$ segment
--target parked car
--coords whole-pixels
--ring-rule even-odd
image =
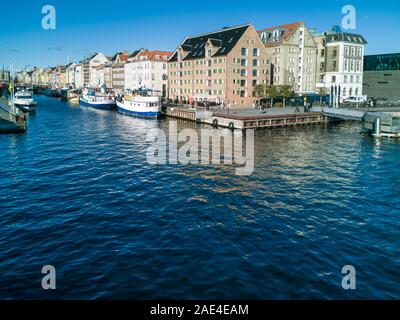
[[[344,100],[345,103],[363,103],[367,101],[367,97],[365,96],[350,96],[345,99]]]

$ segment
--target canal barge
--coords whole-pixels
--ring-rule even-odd
[[[140,90],[135,90],[131,93],[125,94],[122,100],[117,102],[118,112],[124,114],[136,117],[147,118],[157,118],[161,116],[161,106],[162,108],[160,92],[152,90],[142,89],[138,89]]]
[[[92,90],[84,89],[83,93],[79,100],[80,101],[80,105],[90,107],[101,110],[114,110],[116,107],[116,102],[114,97],[110,95],[107,95],[102,89],[102,93],[96,93],[96,92]]]

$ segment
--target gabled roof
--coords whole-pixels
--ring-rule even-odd
[[[217,50],[213,57],[220,56],[224,56],[228,54],[235,46],[240,39],[250,26],[250,24],[245,24],[247,25],[243,25],[231,28],[227,28],[214,32],[196,36],[187,38],[183,41],[179,47],[180,48],[188,53],[184,59],[185,60],[197,59],[204,58],[206,52],[205,48],[208,41],[210,40],[211,44],[217,48]],[[177,61],[178,55],[178,50],[174,54],[169,61]]]
[[[257,31],[262,38],[263,42],[267,45],[266,46],[270,45],[274,45],[283,43],[284,41],[288,41],[300,26],[304,25],[304,21],[298,21],[298,22],[272,27],[267,28],[260,30]],[[273,33],[277,30],[281,31],[278,38],[274,38]]]
[[[116,62],[117,60],[121,62],[124,62],[128,60],[129,54],[127,53],[119,52],[115,54],[111,59],[112,62]]]
[[[100,53],[94,53],[92,54],[83,60],[82,59],[82,63],[88,63]]]
[[[133,58],[137,56],[143,49],[139,49],[141,50],[137,50],[132,53],[128,58]]]

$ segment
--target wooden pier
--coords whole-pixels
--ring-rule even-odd
[[[7,100],[0,99],[0,133],[21,133],[26,131],[26,120],[25,115],[21,114],[16,114],[18,113],[12,111],[9,104]]]
[[[302,125],[318,124],[327,123],[329,118],[318,112],[310,112],[288,113],[286,109],[279,112],[279,110],[274,110],[274,113],[269,113],[268,109],[265,114],[258,112],[258,114],[253,110],[249,110],[247,115],[245,110],[236,115],[234,110],[231,114],[215,111],[199,110],[177,107],[179,108],[166,108],[164,114],[169,117],[191,121],[211,125],[215,127],[219,127],[228,128],[232,130],[238,129],[239,130],[258,129],[282,127]]]

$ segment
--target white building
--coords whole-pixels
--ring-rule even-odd
[[[341,102],[350,96],[363,96],[363,63],[365,46],[367,43],[363,36],[349,33],[332,31],[315,38],[318,45],[318,68],[319,74],[317,77],[317,87],[325,87],[327,94],[333,93],[337,98],[338,102]]]
[[[92,87],[97,88],[99,88],[105,84],[104,71],[104,65],[100,65],[96,67],[95,66],[93,73]]]
[[[90,87],[95,87],[96,83],[95,82],[95,68],[108,62],[108,59],[104,54],[100,53],[95,53],[90,56],[81,62],[81,63],[83,67],[83,76],[84,84],[89,86]]]
[[[161,51],[141,51],[138,55],[129,59],[125,66],[125,90],[129,89],[146,88],[162,92],[166,97],[168,80],[168,60],[173,54],[173,52]]]
[[[76,69],[76,63],[71,63],[67,65],[66,70],[66,82],[67,86],[73,86],[75,85]]]
[[[84,78],[83,65],[81,64],[77,64],[75,67],[75,79],[74,85],[75,83],[75,88],[83,88],[84,86]]]
[[[299,94],[311,93],[315,92],[316,64],[316,53],[317,45],[312,35],[311,31],[307,27],[304,21],[300,21],[294,23],[268,28],[258,31],[260,37],[265,45],[267,53],[271,60],[271,84],[281,86],[285,85],[292,87],[293,91]]]

